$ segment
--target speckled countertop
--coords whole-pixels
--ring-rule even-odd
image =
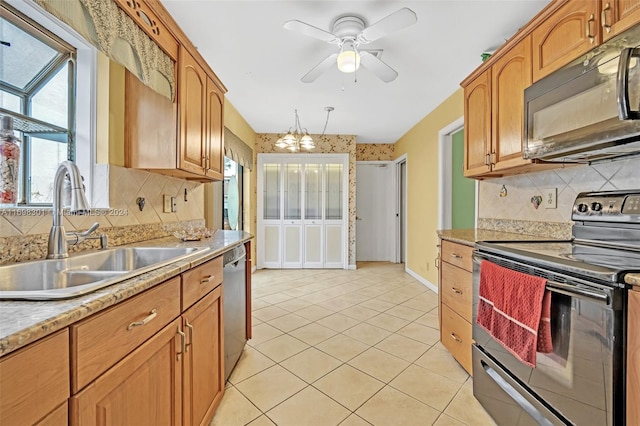
[[[144,241],[130,246],[161,247],[186,246],[195,247],[208,247],[209,249],[182,261],[175,262],[163,267],[88,294],[70,299],[55,301],[0,301],[0,357],[93,314],[114,305],[181,273],[182,272],[218,256],[232,248],[253,238],[251,234],[240,231],[218,231],[212,238],[193,242],[180,242],[173,237]]]
[[[625,275],[625,283],[632,285],[636,287],[635,290],[640,290],[640,273],[632,273]]]
[[[442,239],[466,245],[472,246],[479,241],[495,241],[544,240],[549,240],[549,238],[539,236],[516,233],[505,232],[493,230],[472,228],[468,229],[457,229],[437,230],[438,236]]]

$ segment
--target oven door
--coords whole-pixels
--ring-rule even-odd
[[[523,263],[483,253],[474,254],[474,314],[473,337],[475,341],[473,353],[474,395],[498,423],[506,425],[565,424],[613,425],[624,424],[624,374],[623,370],[624,340],[623,319],[624,289],[589,284],[557,273],[541,270]],[[507,268],[547,278],[547,289],[552,291],[551,320],[553,353],[536,353],[536,369],[523,364],[482,328],[475,324],[479,281],[479,264],[483,258]]]

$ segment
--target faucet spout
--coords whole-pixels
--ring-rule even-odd
[[[70,212],[76,214],[84,214],[89,212],[89,204],[86,198],[80,172],[76,164],[71,161],[63,161],[58,167],[54,178],[53,195],[53,224],[49,235],[47,259],[58,259],[68,257],[66,233],[62,224],[63,209],[62,200],[63,185],[65,174],[69,176],[71,192],[71,201]]]

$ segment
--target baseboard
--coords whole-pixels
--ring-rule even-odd
[[[418,281],[437,294],[438,292],[438,286],[433,284],[419,275],[415,272],[413,271],[405,265],[405,272],[406,272]]]
[[[358,267],[354,264],[350,264],[347,269],[350,270],[356,270],[357,268]]]
[[[256,272],[257,270],[257,266],[253,266],[251,271],[252,273],[252,274]]]

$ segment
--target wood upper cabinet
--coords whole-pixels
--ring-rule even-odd
[[[71,408],[70,425],[143,425],[147,424],[160,425],[182,425],[182,402],[181,398],[182,368],[181,339],[177,332],[181,329],[180,319],[176,319],[76,395],[71,398]]]
[[[178,88],[179,120],[179,132],[178,167],[183,170],[205,175],[207,151],[207,75],[191,54],[181,45],[179,59],[179,84]]]
[[[223,180],[223,119],[224,91],[211,77],[207,75],[204,69],[188,51],[182,45],[180,49],[179,70],[178,103],[179,107],[178,168],[182,170],[214,180]]]
[[[69,377],[69,331],[65,329],[55,334],[42,339],[26,347],[4,357],[0,361],[0,425],[21,425],[26,424],[67,425],[67,400],[70,394]]]
[[[602,5],[600,19],[603,39],[607,40],[634,25],[640,22],[640,0],[602,0]]]
[[[532,31],[532,47],[533,81],[537,81],[592,49],[601,42],[602,36],[600,28],[600,0],[569,0]],[[620,4],[628,2],[620,0]]]
[[[629,291],[628,306],[627,348],[627,414],[626,425],[636,425],[640,424],[640,291]]]
[[[488,69],[464,87],[464,113],[465,119],[464,148],[464,176],[476,176],[490,171],[491,169],[488,159],[488,155],[490,151],[491,139],[491,69]]]
[[[225,382],[224,371],[223,329],[222,306],[222,286],[219,286],[206,296],[182,315],[183,329],[186,334],[186,345],[183,364],[183,399],[184,403],[183,420],[183,425],[207,425],[210,421],[216,408],[222,397]]]
[[[467,84],[464,89],[465,137],[464,175],[468,177],[478,177],[504,174],[506,170],[511,170],[530,165],[531,161],[522,159],[522,143],[524,132],[524,89],[531,84],[531,40],[528,36],[495,61],[493,65]]]
[[[211,78],[207,78],[207,103],[206,128],[207,148],[206,175],[217,180],[223,180],[224,155],[223,150],[223,117],[224,95],[222,91]]]
[[[493,170],[502,170],[532,163],[522,158],[524,127],[524,89],[531,85],[532,81],[531,66],[531,39],[527,37],[494,63],[491,69],[492,75],[491,95],[492,113],[492,129],[490,161]]]

